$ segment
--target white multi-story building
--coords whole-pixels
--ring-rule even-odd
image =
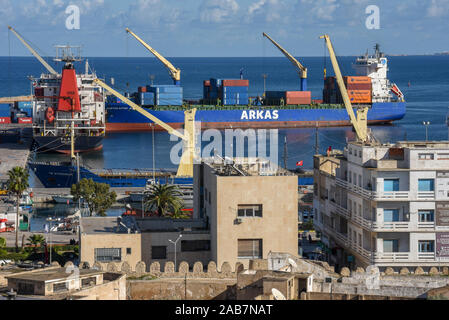
[[[322,234],[322,240],[330,249],[329,261],[339,267],[375,265],[382,269],[389,267],[395,268],[420,266],[425,269],[433,266],[437,267],[449,264],[449,142],[399,142],[395,144],[369,145],[351,141],[342,153],[334,152],[326,156],[319,155],[314,158],[315,189],[314,194],[314,222],[316,227]]]

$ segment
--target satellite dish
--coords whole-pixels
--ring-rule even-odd
[[[292,258],[288,258],[288,260],[287,260],[289,264],[290,264],[292,268],[297,268],[297,264],[296,263]]]
[[[286,300],[285,296],[281,293],[278,289],[272,288],[272,290],[271,290],[273,295],[276,301],[277,300]]]

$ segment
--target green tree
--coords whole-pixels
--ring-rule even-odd
[[[106,216],[106,210],[112,206],[116,201],[117,196],[115,192],[109,190],[111,187],[107,184],[94,182],[92,179],[87,179],[83,178],[79,183],[72,185],[71,189],[71,193],[74,197],[75,202],[82,198],[86,202],[89,208],[91,215],[95,214],[101,216]]]
[[[45,237],[39,234],[34,234],[27,238],[28,243],[26,244],[34,246],[33,250],[35,253],[37,245],[38,246],[41,246],[46,242]]]
[[[158,216],[162,216],[179,215],[184,204],[181,198],[182,193],[177,186],[165,184],[166,185],[159,184],[151,186],[150,192],[146,198],[146,208],[157,211]]]
[[[28,181],[29,175],[28,171],[24,168],[20,167],[15,167],[8,172],[9,178],[7,182],[7,187],[9,192],[16,195],[17,201],[17,209],[15,223],[15,242],[16,252],[18,252],[18,242],[19,222],[19,218],[20,198],[23,193],[29,186]]]
[[[5,256],[7,254],[6,247],[6,239],[0,237],[0,256]]]

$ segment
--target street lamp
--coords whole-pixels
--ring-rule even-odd
[[[177,264],[176,257],[177,252],[176,250],[177,242],[182,238],[182,234],[181,233],[175,241],[169,239],[168,241],[174,244],[174,257],[175,271],[176,273],[176,268]]]
[[[430,125],[430,121],[424,121],[422,122],[425,127],[426,131],[426,143],[428,140],[428,126]]]

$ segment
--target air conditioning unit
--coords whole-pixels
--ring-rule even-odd
[[[234,224],[240,224],[244,221],[240,218],[238,218],[234,220]]]

